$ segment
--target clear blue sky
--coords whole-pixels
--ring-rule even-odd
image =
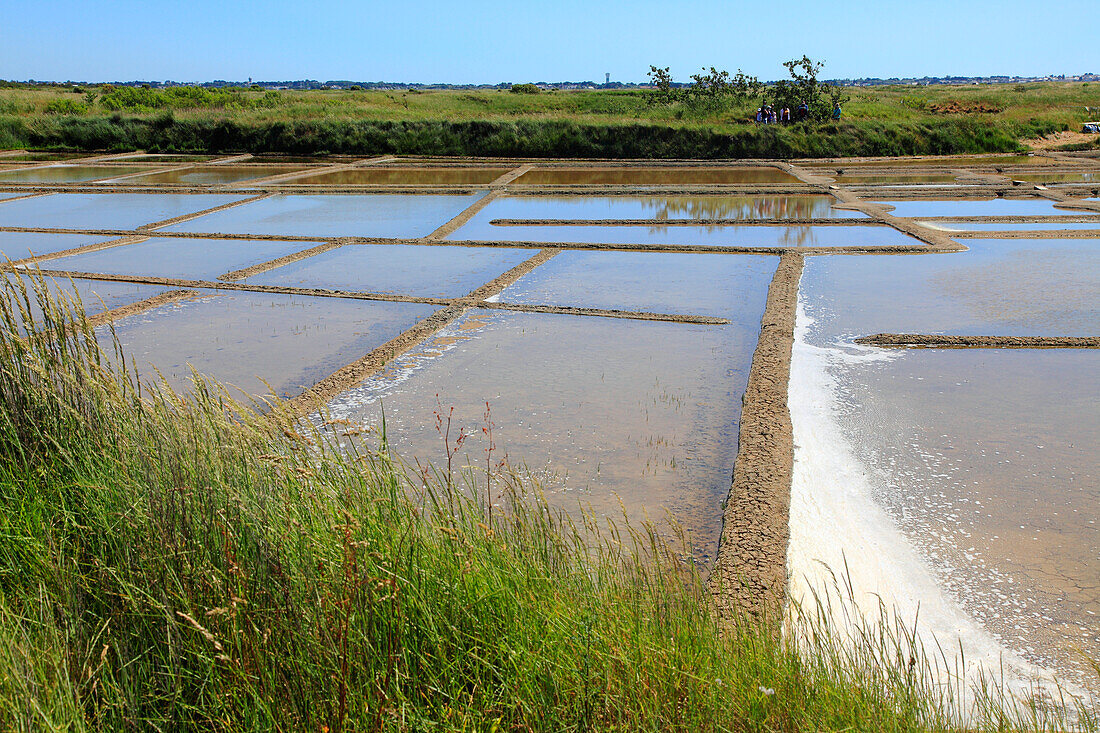
[[[0,0],[0,79],[83,80],[339,79],[466,83],[574,80],[601,80],[605,71],[620,81],[643,81],[650,64],[668,65],[679,80],[705,65],[748,72],[767,80],[783,77],[782,61],[805,53],[827,61],[825,77],[1100,73],[1100,12],[1093,0],[975,2],[970,0],[846,1],[803,2],[692,0],[681,2],[581,0],[475,0],[444,2],[401,0],[389,2],[206,0]]]

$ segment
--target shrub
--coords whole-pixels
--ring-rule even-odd
[[[531,83],[524,83],[522,84],[516,84],[511,86],[510,91],[517,94],[539,94],[540,90],[537,86]]]
[[[85,114],[89,111],[89,107],[86,102],[69,99],[55,99],[48,103],[45,110],[46,114],[53,115],[81,115]]]

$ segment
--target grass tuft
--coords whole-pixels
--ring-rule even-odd
[[[431,471],[412,481],[381,442],[344,450],[275,403],[262,410],[235,402],[218,385],[200,380],[187,396],[136,380],[108,330],[90,328],[78,299],[51,293],[41,277],[8,278],[0,305],[0,728],[16,731],[83,730],[683,730],[921,729],[967,727],[1059,729],[1076,723],[1096,730],[1095,720],[1032,704],[1023,719],[994,696],[975,719],[964,720],[952,693],[931,683],[924,659],[903,628],[887,628],[843,644],[820,615],[797,645],[784,641],[774,626],[750,620],[719,630],[698,572],[650,526],[635,527],[584,516],[576,521],[550,508],[526,479],[504,468],[493,475],[501,506],[493,510],[466,477]]]

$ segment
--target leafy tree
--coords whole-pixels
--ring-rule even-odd
[[[646,99],[651,104],[671,105],[678,102],[695,109],[704,109],[715,111],[725,109],[735,103],[743,102],[761,92],[765,86],[755,77],[746,75],[740,70],[733,76],[727,71],[711,67],[691,76],[692,82],[686,89],[675,85],[668,67],[651,66],[648,75],[656,91]]]
[[[809,118],[815,120],[828,120],[835,105],[845,103],[851,98],[839,88],[818,80],[818,75],[824,67],[824,62],[814,61],[805,55],[800,59],[796,59],[785,62],[783,66],[787,69],[791,79],[777,82],[767,90],[764,100],[777,108],[788,107],[793,111],[804,102],[809,108]]]

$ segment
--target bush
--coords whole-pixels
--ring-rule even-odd
[[[46,114],[53,115],[84,115],[89,111],[89,107],[86,102],[69,99],[55,99],[48,103],[45,110]]]
[[[540,94],[540,89],[535,84],[529,83],[525,83],[521,84],[516,84],[511,86],[510,90],[512,93],[523,94]]]

